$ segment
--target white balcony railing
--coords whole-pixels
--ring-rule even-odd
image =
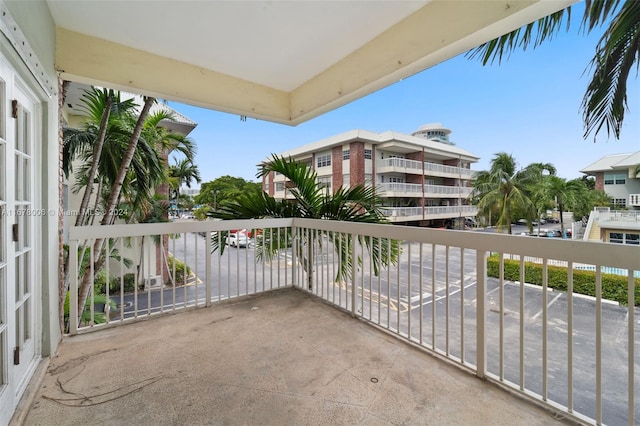
[[[377,162],[377,168],[390,168],[397,172],[415,174],[422,174],[426,175],[448,177],[466,179],[472,179],[475,172],[469,169],[451,166],[428,162],[423,162],[399,158],[390,158],[381,160]]]
[[[382,196],[394,196],[391,194],[401,194],[411,196],[422,196],[423,193],[425,197],[441,196],[442,197],[457,197],[466,198],[471,194],[472,188],[467,187],[440,185],[425,185],[405,183],[380,183],[376,185],[376,189],[380,194]]]
[[[462,206],[435,206],[415,207],[385,207],[381,208],[382,213],[393,221],[394,218],[400,218],[417,217],[427,219],[432,219],[446,217],[458,217],[477,216],[477,206],[464,205]]]
[[[98,324],[97,294],[92,290],[80,321],[77,292],[82,281],[79,257],[72,256],[70,275],[70,334],[96,330],[175,310],[216,305],[218,301],[289,286],[308,292],[357,317],[464,367],[482,379],[495,382],[579,421],[596,424],[637,424],[640,405],[635,393],[637,373],[636,341],[640,282],[634,276],[640,269],[640,257],[636,246],[459,231],[301,219],[273,219],[263,220],[178,223],[71,228],[69,237],[71,254],[85,244],[91,248],[96,238],[107,238],[100,252],[91,255],[111,253],[112,261],[105,263],[104,274],[114,285],[106,291],[108,309],[103,324]],[[226,247],[223,253],[209,250],[211,243],[222,238],[222,232],[239,229],[256,230],[247,248]],[[145,278],[161,276],[168,263],[161,261],[166,251],[190,267],[192,274],[154,286]],[[127,271],[112,251],[131,259],[134,287],[126,292],[123,285]],[[358,267],[339,277],[341,258]],[[174,263],[169,261],[171,277],[180,275]],[[626,306],[608,303],[607,297],[620,299]],[[398,258],[388,257],[398,242]],[[261,246],[272,248],[273,256],[266,256]],[[590,292],[593,296],[581,297],[576,291]],[[383,267],[378,271],[375,259],[381,259]],[[590,266],[594,272],[576,270]],[[608,275],[611,270],[623,275]]]
[[[607,208],[595,208],[592,214],[596,215],[596,217],[600,222],[621,223],[636,223],[640,225],[640,210],[610,210]]]

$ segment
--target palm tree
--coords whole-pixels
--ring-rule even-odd
[[[279,172],[289,181],[288,190],[294,201],[287,199],[277,200],[263,192],[251,193],[241,196],[235,201],[220,207],[218,211],[211,214],[223,219],[271,218],[286,218],[293,217],[367,223],[386,223],[386,219],[378,209],[379,201],[373,188],[357,185],[347,189],[340,187],[332,194],[318,182],[317,174],[306,165],[293,159],[273,155],[270,162],[262,165],[256,177],[261,178],[272,172]],[[313,287],[312,265],[315,250],[322,250],[323,236],[332,241],[339,260],[339,264],[335,279],[339,281],[348,277],[353,268],[352,237],[341,233],[319,231],[315,232],[297,234],[298,243],[294,245],[298,258],[307,274],[309,290]],[[370,251],[375,275],[379,273],[380,269],[397,262],[400,250],[398,241],[381,238],[369,238],[359,237],[358,242]],[[267,260],[277,255],[278,250],[284,249],[291,243],[291,234],[283,235],[263,229],[263,237],[257,240],[257,257]],[[219,242],[223,240],[221,236],[212,240],[212,250],[223,250],[224,246]],[[362,257],[355,258],[358,267],[362,265]]]
[[[172,197],[177,203],[180,198],[180,187],[184,184],[189,188],[191,188],[191,182],[195,180],[196,184],[201,182],[201,178],[198,166],[193,163],[192,159],[188,158],[184,158],[179,160],[175,159],[175,164],[169,167],[169,181],[171,188],[173,191]]]
[[[550,163],[532,163],[525,168],[522,173],[526,178],[529,197],[533,204],[536,214],[535,218],[537,221],[538,235],[540,232],[540,226],[542,215],[552,204],[554,200],[549,191],[549,177],[555,176],[556,170],[555,166]]]
[[[554,197],[560,216],[561,231],[564,236],[564,230],[563,213],[567,208],[571,208],[582,200],[587,198],[587,189],[584,183],[580,179],[568,180],[555,176],[549,176],[549,194]]]
[[[508,234],[512,233],[511,225],[514,211],[518,209],[523,210],[528,218],[534,217],[535,207],[529,197],[528,186],[531,182],[530,171],[516,172],[516,161],[512,155],[502,152],[495,155],[491,162],[490,171],[481,171],[477,175],[473,190],[472,197],[478,200],[477,205],[480,213],[489,216],[493,211],[499,215],[496,224],[499,230],[506,227]]]
[[[96,179],[100,180],[99,173],[99,165],[104,163],[103,156],[103,147],[112,143],[115,135],[122,134],[121,129],[117,129],[124,118],[130,116],[135,105],[132,99],[121,101],[119,92],[108,89],[99,90],[92,87],[91,91],[85,91],[82,97],[82,108],[87,114],[87,118],[82,129],[64,128],[63,133],[63,163],[62,167],[66,177],[73,171],[73,160],[82,159],[82,164],[76,176],[83,185],[76,187],[77,192],[84,186],[83,198],[76,219],[75,226],[80,226],[86,224],[88,207],[95,185]],[[98,190],[97,200],[100,195]]]
[[[585,0],[585,10],[582,19],[582,24],[587,33],[608,22],[608,26],[597,44],[595,53],[590,63],[593,72],[581,105],[584,127],[584,138],[594,131],[594,139],[604,126],[608,136],[612,134],[619,139],[627,103],[627,84],[631,71],[640,59],[640,2],[636,0]],[[480,57],[484,65],[497,59],[499,64],[503,57],[518,48],[526,49],[531,43],[535,47],[554,36],[563,26],[564,18],[566,17],[566,28],[570,26],[570,16],[571,8],[567,8],[484,44],[468,53],[470,57]],[[535,38],[532,32],[536,29]]]

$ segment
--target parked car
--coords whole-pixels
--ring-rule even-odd
[[[229,233],[226,239],[226,244],[232,247],[247,247],[249,243],[249,239],[246,233],[242,232],[233,232]]]

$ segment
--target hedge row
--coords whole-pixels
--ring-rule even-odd
[[[627,306],[627,277],[618,275],[602,273],[602,298],[615,301]],[[573,270],[573,292],[576,293],[595,297],[595,271]],[[567,268],[563,267],[548,265],[548,287],[557,290],[567,292]],[[530,262],[524,262],[524,281],[529,284],[542,285],[542,265]],[[520,261],[504,259],[504,280],[520,281]],[[488,258],[487,273],[489,277],[499,278],[499,256],[493,255]],[[640,306],[640,279],[636,278],[634,289],[635,306]]]

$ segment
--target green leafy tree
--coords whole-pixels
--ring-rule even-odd
[[[593,71],[581,105],[584,127],[584,138],[594,132],[594,139],[604,126],[608,136],[613,134],[618,140],[627,107],[627,84],[633,68],[637,69],[640,56],[640,0],[584,0],[585,9],[582,19],[582,25],[587,33],[606,24],[606,29],[597,44],[590,66]],[[484,44],[468,53],[471,58],[479,57],[483,64],[491,63],[496,60],[500,63],[504,56],[520,48],[524,50],[531,45],[535,47],[552,38],[564,27],[570,27],[571,8],[567,8]]]
[[[535,218],[537,222],[538,234],[540,233],[540,225],[541,219],[547,209],[553,207],[554,203],[554,199],[549,190],[550,177],[555,176],[556,172],[556,167],[549,163],[532,163],[523,170],[526,182],[527,190],[535,210]],[[529,223],[531,227],[531,219]]]
[[[379,201],[373,188],[361,185],[353,186],[347,189],[340,187],[333,193],[329,193],[323,185],[318,182],[317,174],[306,165],[289,158],[279,157],[274,155],[267,164],[262,165],[257,177],[261,178],[272,172],[279,172],[291,183],[289,191],[294,200],[287,199],[277,200],[263,192],[252,192],[241,195],[234,201],[222,206],[212,215],[224,219],[275,218],[295,217],[365,223],[386,223],[386,219],[378,209]],[[338,255],[339,263],[335,278],[337,282],[348,277],[353,268],[362,266],[362,259],[359,255],[355,258],[357,265],[353,265],[352,235],[323,231],[308,233],[302,233],[296,236],[299,240],[294,245],[298,258],[307,274],[309,289],[313,287],[313,278],[312,269],[315,250],[322,250],[324,240],[333,242],[333,248]],[[381,238],[369,238],[359,237],[358,243],[366,247],[371,255],[375,275],[379,273],[380,269],[397,262],[400,250],[398,241]],[[270,259],[291,243],[291,234],[282,235],[267,229],[262,231],[262,238],[257,238],[257,255],[262,259]],[[222,238],[213,238],[213,250],[222,250],[224,246],[219,244]]]
[[[512,233],[512,223],[514,211],[519,210],[525,212],[525,217],[530,218],[535,217],[535,206],[530,198],[528,189],[532,182],[531,171],[517,171],[514,156],[502,152],[495,155],[491,162],[490,171],[481,171],[477,174],[472,193],[472,198],[477,201],[477,206],[480,214],[487,216],[497,215],[496,226],[501,230],[506,229],[508,233]]]
[[[183,184],[190,188],[193,181],[197,183],[201,183],[201,178],[198,166],[194,164],[192,159],[187,157],[179,160],[175,159],[175,164],[169,167],[169,182],[171,189],[171,199],[175,200],[177,205],[181,195],[180,190]]]
[[[569,180],[555,176],[551,176],[549,179],[548,189],[549,193],[555,200],[560,216],[561,231],[564,235],[564,229],[563,212],[576,206],[584,199],[587,197],[587,188],[583,182],[579,179]]]
[[[254,194],[258,194],[262,192],[261,183],[251,182],[239,177],[234,177],[226,175],[209,182],[206,182],[201,185],[200,193],[195,196],[195,204],[206,204],[215,209],[235,202],[243,195]]]

